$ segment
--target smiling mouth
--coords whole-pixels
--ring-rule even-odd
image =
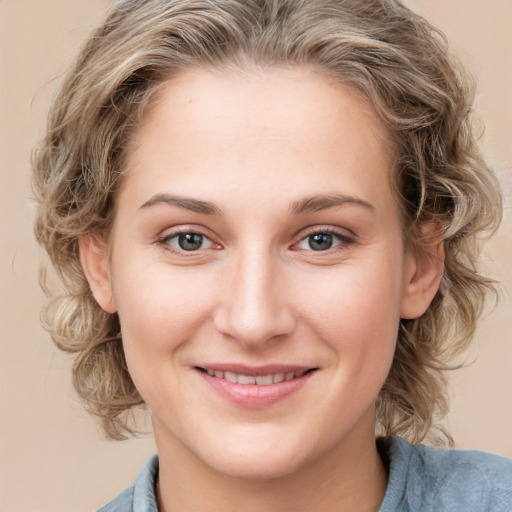
[[[316,371],[317,368],[293,372],[281,372],[255,376],[241,374],[230,371],[216,370],[208,368],[197,367],[195,368],[207,374],[211,377],[222,379],[235,384],[254,385],[270,385],[292,380],[297,379],[309,373]]]

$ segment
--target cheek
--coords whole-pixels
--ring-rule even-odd
[[[401,296],[401,273],[391,265],[374,269],[367,264],[359,267],[351,266],[341,267],[331,272],[321,282],[321,286],[317,285],[321,281],[313,279],[309,287],[310,293],[306,295],[297,290],[294,295],[301,296],[304,300],[303,309],[309,311],[311,316],[321,325],[341,332],[349,330],[355,334],[372,331],[386,336],[386,327],[391,326],[395,329],[399,319]],[[301,281],[305,284],[307,276]]]
[[[181,410],[189,405],[182,402],[185,395],[182,369],[184,365],[182,347],[201,335],[198,332],[205,327],[204,319],[208,316],[210,306],[206,297],[198,291],[197,284],[161,265],[149,266],[135,269],[133,265],[128,272],[119,267],[118,280],[114,279],[114,289],[122,333],[124,350],[128,369],[134,383],[143,399],[154,411],[165,410],[169,412]],[[173,389],[172,395],[161,391],[166,389]]]
[[[324,280],[323,286],[310,296],[302,306],[303,310],[308,312],[307,317],[311,327],[330,348],[332,355],[337,361],[338,367],[343,368],[342,378],[364,388],[382,385],[388,373],[394,354],[400,317],[401,273],[397,265],[390,264],[373,267],[367,264],[360,268],[352,267],[341,268],[328,279]]]
[[[140,371],[141,366],[150,364],[153,368],[168,364],[172,359],[165,356],[172,356],[182,345],[198,336],[198,332],[206,326],[204,321],[210,313],[211,303],[209,288],[199,276],[181,271],[174,271],[166,265],[156,264],[138,268],[132,265],[129,272],[120,268],[118,273],[119,279],[114,279],[114,292],[120,320],[127,361],[131,372]]]

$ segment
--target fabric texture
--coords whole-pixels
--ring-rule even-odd
[[[479,451],[441,450],[421,445],[414,446],[399,437],[389,437],[378,440],[378,447],[382,457],[389,469],[389,479],[385,496],[379,512],[512,512],[512,460]],[[155,487],[158,476],[158,459],[156,455],[149,459],[140,471],[134,484],[96,512],[158,512],[155,491]]]

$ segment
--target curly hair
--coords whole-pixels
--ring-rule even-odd
[[[487,292],[493,289],[493,281],[477,272],[478,241],[498,228],[502,207],[498,182],[480,154],[471,120],[473,82],[449,51],[444,35],[397,0],[124,0],[115,3],[103,24],[94,31],[66,76],[50,110],[46,135],[33,153],[33,187],[38,206],[35,230],[64,286],[64,293],[52,292],[44,320],[58,348],[76,354],[72,382],[89,410],[100,417],[107,436],[118,440],[136,432],[126,416],[133,407],[144,404],[127,370],[117,314],[106,314],[94,300],[80,262],[78,239],[88,233],[107,238],[115,214],[113,197],[123,178],[127,145],[160,86],[190,67],[245,69],[249,66],[304,65],[364,93],[391,134],[396,150],[391,180],[403,213],[404,239],[414,247],[421,244],[421,227],[429,222],[441,227],[446,264],[440,289],[429,308],[421,318],[401,321],[392,368],[377,401],[377,434],[398,434],[416,443],[435,435],[437,422],[447,411],[445,372],[470,343]]]

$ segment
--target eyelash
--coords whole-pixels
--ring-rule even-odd
[[[296,249],[299,250],[305,250],[306,252],[319,253],[330,253],[346,249],[350,245],[354,243],[354,238],[346,235],[346,234],[331,228],[327,228],[323,229],[321,228],[315,227],[301,237],[299,241],[294,244],[295,246],[302,242],[306,241],[306,240],[314,235],[329,235],[338,240],[338,244],[323,251],[316,251],[312,249]]]
[[[305,234],[296,242],[291,247],[295,247],[309,238],[315,235],[327,235],[331,236],[339,242],[336,245],[325,250],[304,249],[298,248],[294,250],[316,253],[330,253],[344,250],[350,245],[355,242],[354,238],[331,228],[320,228],[316,227]],[[221,246],[212,241],[210,237],[198,230],[190,229],[180,229],[179,231],[173,232],[157,239],[156,243],[160,245],[166,250],[174,254],[184,258],[196,256],[201,252],[208,249],[187,250],[174,248],[170,245],[170,240],[177,239],[182,235],[197,235],[201,236],[203,240],[209,241],[214,247],[218,248]]]
[[[206,240],[210,242],[214,246],[221,247],[210,239],[211,238],[206,235],[198,230],[190,229],[181,229],[181,230],[168,234],[156,240],[156,243],[162,246],[166,250],[171,252],[181,257],[190,257],[196,255],[200,252],[202,252],[201,249],[186,251],[188,250],[173,248],[170,244],[171,240],[178,239],[182,235],[198,235],[202,237],[203,241]]]

